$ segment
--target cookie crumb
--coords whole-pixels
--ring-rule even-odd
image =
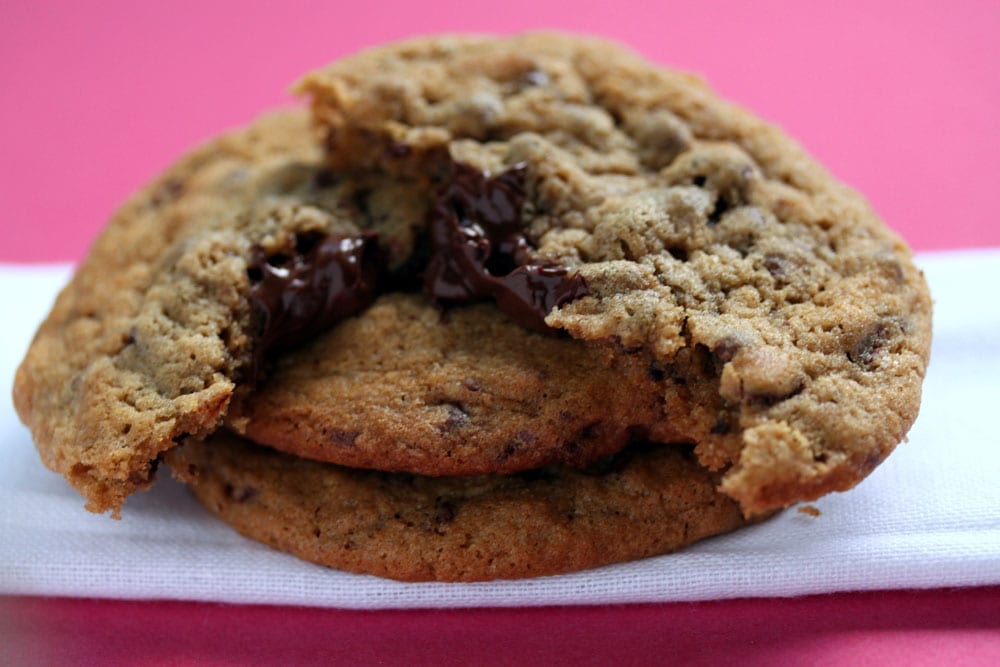
[[[798,507],[797,511],[802,514],[806,514],[813,517],[817,517],[821,515],[821,511],[813,505],[809,504],[810,505],[803,505]]]

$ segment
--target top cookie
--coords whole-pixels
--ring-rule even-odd
[[[904,244],[881,223],[859,195],[836,181],[781,131],[717,97],[696,78],[650,66],[632,53],[601,41],[546,34],[501,39],[455,38],[423,39],[371,50],[308,75],[297,88],[311,96],[314,115],[327,133],[328,162],[337,169],[373,169],[402,178],[444,179],[455,161],[499,174],[515,168],[525,173],[526,202],[520,212],[535,258],[554,262],[583,277],[590,293],[553,309],[544,322],[579,339],[610,344],[624,354],[648,354],[653,372],[669,378],[665,402],[688,407],[675,414],[674,428],[695,442],[698,459],[710,469],[728,469],[720,487],[751,514],[850,487],[870,472],[904,436],[916,415],[930,346],[931,304],[926,284]]]

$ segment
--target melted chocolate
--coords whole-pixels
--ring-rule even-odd
[[[552,332],[543,319],[552,309],[588,294],[584,278],[553,262],[531,259],[529,242],[524,233],[521,214],[525,201],[525,167],[517,166],[495,176],[464,164],[454,163],[448,180],[437,193],[428,216],[430,254],[423,280],[425,293],[442,303],[455,304],[493,298],[500,309],[522,327],[543,332]],[[320,232],[302,233],[292,236],[283,248],[269,254],[260,246],[254,246],[248,268],[249,296],[259,324],[250,373],[251,382],[256,382],[266,357],[271,351],[307,342],[340,320],[360,312],[375,300],[382,263],[375,232],[365,231],[355,236],[327,235]],[[426,255],[415,251],[416,263],[422,263]]]
[[[588,294],[584,278],[577,274],[567,277],[568,269],[554,262],[531,259],[521,217],[525,199],[525,166],[519,165],[495,176],[461,163],[454,163],[450,177],[438,193],[429,212],[428,227],[433,253],[424,276],[424,289],[427,294],[443,303],[459,303],[493,298],[501,310],[521,326],[537,331],[552,332],[543,319],[552,309]]]
[[[251,283],[249,296],[259,322],[259,336],[255,346],[251,377],[256,379],[263,366],[264,357],[269,351],[302,343],[314,337],[337,322],[366,308],[375,298],[379,265],[377,234],[366,231],[356,236],[325,235],[317,232],[296,234],[281,251],[268,255],[260,245],[253,248],[248,273]]]

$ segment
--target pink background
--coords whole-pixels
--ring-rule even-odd
[[[0,27],[0,261],[77,260],[116,205],[185,149],[272,106],[292,102],[283,91],[304,71],[359,48],[398,37],[444,31],[510,32],[530,28],[556,28],[602,34],[627,42],[653,60],[700,73],[724,94],[783,126],[841,178],[864,192],[884,218],[919,250],[1000,245],[996,214],[1000,175],[1000,1],[946,3],[760,0],[745,3],[709,2],[661,9],[676,3],[540,0],[404,2],[208,2],[204,1],[63,3],[1,0]],[[1000,661],[1000,588],[970,590],[843,594],[800,599],[559,609],[365,613],[194,604],[0,598],[0,656],[88,661],[101,653],[114,662],[277,662],[413,657],[417,663],[460,662],[476,658],[497,664],[545,660],[652,662],[696,659],[719,664],[736,655],[748,663],[809,662],[937,664]]]
[[[5,0],[0,8],[0,186],[5,243],[0,246],[0,260],[33,261],[78,259],[117,203],[189,147],[272,106],[291,102],[284,91],[302,72],[362,47],[403,36],[444,31],[514,31],[532,28],[556,28],[602,34],[625,41],[655,61],[700,73],[724,94],[785,127],[836,174],[865,193],[883,217],[919,250],[1000,244],[1000,228],[990,217],[1000,176],[1000,74],[1000,2],[857,2],[820,3],[773,0],[697,3],[697,8],[661,9],[677,3],[520,0],[486,3],[458,0],[431,2],[207,2],[203,1],[55,3]]]

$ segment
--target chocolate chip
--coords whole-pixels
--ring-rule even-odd
[[[875,469],[884,459],[883,453],[880,451],[870,451],[866,456],[860,467],[864,474],[866,475]]]
[[[732,429],[726,418],[720,417],[710,431],[712,434],[719,435],[724,435],[730,433]]]
[[[473,378],[467,378],[463,380],[462,384],[464,388],[470,391],[476,392],[480,391],[481,387],[479,382]]]
[[[579,429],[572,439],[565,441],[561,446],[558,456],[558,460],[562,463],[574,467],[578,467],[585,463],[585,457],[587,449],[582,444],[588,441],[592,441],[601,437],[604,432],[600,427],[602,422],[596,421],[590,423]]]
[[[848,358],[854,363],[866,369],[871,369],[878,354],[884,347],[888,339],[888,329],[884,323],[879,323],[869,328],[869,330],[854,346],[852,350],[848,352]]]
[[[518,165],[496,175],[459,163],[453,163],[450,174],[438,192],[428,214],[428,227],[432,249],[432,255],[424,277],[424,290],[431,297],[446,305],[493,298],[501,310],[523,327],[542,332],[551,332],[543,318],[553,309],[587,294],[586,282],[579,274],[570,275],[566,267],[544,260],[532,260],[521,217],[525,202],[526,167]]]
[[[294,235],[294,241],[295,253],[301,256],[305,256],[312,252],[314,248],[320,244],[326,235],[321,232],[314,231],[312,232],[299,232]]]
[[[257,496],[259,492],[256,488],[249,486],[244,486],[237,489],[230,483],[227,483],[223,490],[226,497],[235,502],[242,503],[250,500]]]
[[[882,265],[893,281],[900,284],[904,282],[904,274],[902,266],[898,261],[891,260],[882,263]]]
[[[184,182],[178,179],[168,179],[159,186],[152,195],[150,202],[154,207],[159,207],[174,201],[180,197],[184,190]]]
[[[576,440],[572,440],[563,443],[560,448],[559,461],[568,465],[572,465],[580,460],[584,450],[580,442]]]
[[[510,442],[497,454],[497,463],[503,463],[509,459],[517,450],[517,443]]]
[[[538,435],[530,431],[525,430],[517,431],[516,437],[519,442],[523,445],[531,445],[535,444],[538,440]]]
[[[247,273],[251,283],[249,295],[258,323],[259,334],[254,349],[250,375],[252,382],[259,378],[266,352],[305,342],[338,321],[362,310],[374,300],[380,262],[375,233],[366,231],[356,236],[301,234],[289,239],[279,251],[269,254],[260,246],[254,246]]]
[[[763,261],[763,266],[774,278],[782,278],[786,276],[788,272],[788,261],[780,255],[773,253],[764,254]]]
[[[660,367],[656,361],[651,361],[647,367],[647,376],[655,382],[660,382],[665,378],[666,374],[664,369]]]
[[[437,429],[442,433],[446,433],[469,424],[469,415],[461,404],[456,402],[446,403],[447,416],[446,419]]]
[[[452,502],[445,500],[441,497],[437,497],[435,500],[435,512],[434,521],[437,523],[450,523],[455,519],[457,512],[457,508]]]
[[[291,258],[286,255],[281,253],[277,253],[277,254],[267,257],[266,261],[268,265],[275,268],[279,268],[284,266],[290,262]]]
[[[331,441],[343,446],[353,446],[361,433],[358,431],[346,431],[337,429],[331,431],[327,434]]]

